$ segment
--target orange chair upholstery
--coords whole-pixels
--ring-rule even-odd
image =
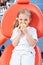
[[[0,65],[9,65],[10,60],[13,48],[14,48],[10,43],[5,49],[1,57],[0,58]],[[36,53],[35,64],[36,65],[42,65],[41,53],[39,47],[37,46],[35,46]]]
[[[2,34],[1,29],[1,22],[0,24],[0,45],[4,43],[7,39],[7,37]]]
[[[30,26],[32,26],[36,28],[37,29],[38,37],[38,38],[43,36],[43,19],[41,10],[35,5],[33,4],[28,3],[31,2],[28,0],[17,0],[17,3],[10,6],[5,13],[2,19],[2,24],[1,22],[2,27],[1,28],[3,35],[7,37],[8,38],[10,38],[12,34],[13,26],[14,21],[16,18],[18,11],[25,8],[30,10],[32,14],[32,23],[31,21]],[[7,46],[4,51],[1,57],[0,58],[0,65],[9,65],[9,63],[11,56],[13,48],[13,46],[11,44]],[[39,47],[38,46],[34,46],[36,47],[34,48],[36,52],[35,61],[35,65],[42,65],[41,53]],[[30,2],[28,2],[28,1],[29,1]],[[33,23],[34,23],[34,24],[33,25]]]
[[[25,8],[30,10],[32,13],[32,23],[31,21],[30,26],[32,26],[36,28],[37,29],[38,37],[42,37],[43,35],[43,18],[41,10],[36,6],[37,5],[26,3],[28,4],[22,4],[18,3],[20,4],[17,3],[12,5],[7,9],[7,10],[4,15],[2,19],[2,29],[1,29],[3,34],[8,37],[11,37],[12,32],[13,28],[13,25],[14,21],[16,18],[18,11]],[[18,0],[18,1],[19,1],[20,0]],[[34,8],[34,9],[33,10],[33,8]],[[33,23],[34,23],[34,24],[33,25]],[[9,30],[9,31],[8,32],[8,30]]]

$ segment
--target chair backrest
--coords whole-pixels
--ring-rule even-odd
[[[37,29],[38,37],[42,37],[43,35],[43,19],[41,9],[40,11],[39,7],[35,6],[37,5],[31,4],[30,5],[29,0],[17,0],[17,3],[14,4],[9,7],[4,14],[2,20],[1,27],[2,25],[1,29],[3,34],[7,37],[11,37],[12,32],[13,28],[13,24],[16,18],[18,11],[25,8],[30,10],[32,13],[32,23],[31,21],[30,26],[32,26],[36,28]]]
[[[0,25],[0,45],[4,43],[7,39],[2,33],[1,30],[1,22]]]

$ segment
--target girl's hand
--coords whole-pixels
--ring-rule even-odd
[[[21,28],[20,26],[21,31],[25,34],[27,32],[27,28],[26,24],[21,24]]]
[[[20,26],[18,26],[19,33],[21,36],[22,32],[20,28]]]

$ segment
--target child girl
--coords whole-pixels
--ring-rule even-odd
[[[32,27],[29,26],[29,22],[30,23],[32,19],[32,15],[30,11],[26,9],[22,9],[22,10],[18,12],[17,17],[16,19],[19,20],[15,22],[17,23],[18,21],[18,23],[17,27],[13,26],[15,27],[12,34],[11,38],[12,44],[14,47],[13,52],[12,50],[12,55],[10,61],[10,65],[35,65],[35,52],[34,47],[36,44],[37,39],[38,41],[36,29]],[[33,22],[33,24],[34,24],[34,23]]]

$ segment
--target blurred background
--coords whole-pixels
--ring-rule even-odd
[[[2,17],[7,8],[9,8],[11,5],[16,3],[16,1],[14,0],[0,0],[0,22],[1,24]],[[41,10],[43,14],[43,0],[30,0],[30,3],[35,4],[41,9]],[[40,48],[42,56],[43,59],[43,37],[41,37],[41,39],[40,37],[37,43],[37,44]],[[0,50],[4,48],[9,44],[12,42],[10,41],[12,40],[8,39],[7,40],[4,44],[0,46]],[[42,59],[42,61],[43,61],[43,60]]]

